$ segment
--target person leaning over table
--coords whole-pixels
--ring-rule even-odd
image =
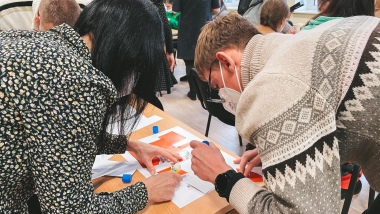
[[[361,16],[330,21],[310,31],[303,31],[295,35],[278,34],[274,33],[263,36],[246,20],[235,14],[229,14],[206,25],[198,40],[195,58],[195,67],[201,79],[209,82],[210,86],[219,91],[220,97],[225,101],[223,105],[227,110],[236,115],[236,128],[240,135],[255,145],[258,149],[246,152],[236,163],[240,162],[240,169],[243,174],[237,172],[226,164],[219,149],[211,142],[209,146],[196,141],[191,141],[192,153],[192,171],[203,180],[215,183],[215,190],[223,197],[240,213],[340,213],[340,164],[351,161],[361,166],[371,187],[376,191],[380,191],[380,166],[377,162],[380,158],[379,124],[380,114],[379,103],[380,87],[379,70],[380,18]],[[252,168],[262,161],[264,181],[269,190],[261,188],[244,176],[249,174]],[[379,205],[380,197],[372,205]]]
[[[135,122],[148,103],[138,97],[128,94],[138,92],[143,95],[153,90],[156,73],[156,65],[162,62],[164,41],[162,31],[162,23],[155,7],[147,0],[94,0],[84,9],[75,25],[74,29],[65,24],[57,26],[47,32],[13,31],[0,32],[0,107],[1,111],[0,120],[0,187],[0,211],[8,213],[26,213],[25,201],[36,191],[44,213],[135,213],[145,207],[148,201],[160,202],[170,200],[182,177],[172,172],[153,176],[116,192],[95,194],[91,178],[91,170],[96,154],[106,154],[123,153],[127,150],[135,152],[153,174],[155,170],[152,164],[152,159],[159,154],[175,162],[180,156],[172,152],[131,139],[124,135],[124,129],[133,129],[125,126],[127,118]],[[108,124],[113,124],[116,118],[121,120],[120,135],[111,135],[106,132]],[[136,113],[132,115],[131,106],[136,106]],[[137,28],[145,34],[135,34]]]

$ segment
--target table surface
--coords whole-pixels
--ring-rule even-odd
[[[227,213],[233,209],[224,198],[219,197],[215,190],[214,190],[209,193],[196,200],[184,207],[180,209],[171,201],[163,203],[155,203],[149,202],[145,209],[139,212],[145,214],[152,213],[156,214],[183,213],[194,214]],[[155,115],[162,117],[164,119],[146,127],[136,131],[131,136],[132,139],[140,139],[152,135],[152,125],[159,126],[159,132],[178,126],[200,138],[205,140],[212,141],[212,140],[199,133],[161,110],[149,104],[143,114],[147,117]],[[136,171],[132,178],[132,182],[128,184],[121,181],[122,178],[105,176],[93,180],[94,186],[102,182],[104,183],[95,190],[95,193],[104,192],[110,192],[117,191],[137,182],[146,179],[140,172]],[[111,160],[118,161],[126,160],[120,155],[115,155],[109,159]],[[228,150],[215,143],[223,151],[235,157],[239,157]],[[255,182],[260,187],[264,186],[264,182]]]

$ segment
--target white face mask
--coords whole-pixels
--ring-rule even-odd
[[[166,11],[171,13],[172,11],[172,7],[171,9],[167,9]]]
[[[235,64],[235,72],[240,90],[240,93],[232,89],[226,87],[223,75],[221,63],[219,62],[222,80],[223,81],[223,85],[224,87],[219,90],[219,96],[226,101],[223,103],[223,107],[229,112],[235,115],[236,113],[237,104],[238,104],[242,90],[239,79],[237,70]]]
[[[281,30],[278,32],[282,32],[285,26],[285,24],[282,28],[281,26]]]

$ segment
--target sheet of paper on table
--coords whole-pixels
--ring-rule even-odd
[[[179,153],[183,159],[181,162],[181,169],[180,174],[183,175],[184,180],[180,183],[180,187],[176,189],[172,202],[176,204],[180,208],[185,206],[206,194],[214,189],[214,185],[212,183],[204,181],[197,177],[191,169],[191,153],[192,149],[189,145],[192,140],[203,141],[203,140],[183,129],[179,127],[175,127],[139,140],[142,142],[152,144]],[[153,161],[156,172],[161,173],[169,170],[173,163],[165,158],[160,157],[155,161]],[[239,164],[234,164],[233,161],[235,158],[228,154],[222,151],[222,153],[228,165],[235,169],[239,168]],[[146,177],[150,177],[151,175],[142,163],[142,168],[137,170]],[[129,161],[133,161],[134,160],[129,156],[125,158]]]
[[[134,128],[133,130],[128,131],[124,132],[125,135],[138,130],[145,127],[155,123],[163,119],[163,118],[160,117],[156,115],[154,115],[148,118],[145,116],[141,114],[138,122]],[[120,125],[119,122],[115,122],[117,123],[114,123],[107,128],[107,132],[111,134],[116,134],[116,135],[120,133],[119,130]],[[131,126],[133,121],[134,120],[127,120],[125,126],[127,128]],[[132,114],[132,115],[134,114],[136,110],[133,108],[131,108]]]
[[[124,173],[125,174],[134,174],[136,170],[142,168],[138,161],[132,159],[133,157],[128,153],[129,154],[123,154],[123,157],[127,160],[125,157],[131,156],[132,158],[128,158],[132,160],[127,162],[125,161],[113,161],[109,160],[113,155],[104,155],[106,154],[98,155],[96,156],[92,170],[92,179],[95,179],[103,176],[107,176],[122,177]]]

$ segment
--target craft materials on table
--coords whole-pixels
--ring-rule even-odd
[[[158,133],[159,127],[155,127],[152,131],[157,133],[139,140],[144,143],[148,143],[178,153],[182,158],[180,164],[175,164],[166,158],[159,156],[152,160],[157,173],[162,173],[168,171],[174,171],[183,176],[183,180],[180,185],[176,190],[172,199],[172,202],[180,208],[185,206],[213,190],[214,190],[214,186],[212,183],[201,180],[198,176],[195,175],[191,168],[191,150],[190,143],[193,139],[204,143],[208,145],[208,142],[199,138],[180,127],[175,127]],[[94,164],[93,171],[93,178],[105,175],[123,177],[124,174],[123,182],[131,182],[132,176],[135,170],[138,170],[141,174],[147,178],[151,176],[150,172],[146,168],[145,164],[140,161],[133,152],[126,152],[125,154],[121,154],[126,161],[112,161],[112,155],[98,155]],[[236,159],[222,150],[221,152],[227,164],[233,168],[239,171],[240,165],[232,162]],[[261,167],[255,167],[252,171],[250,180],[254,179],[259,180],[262,174]]]

